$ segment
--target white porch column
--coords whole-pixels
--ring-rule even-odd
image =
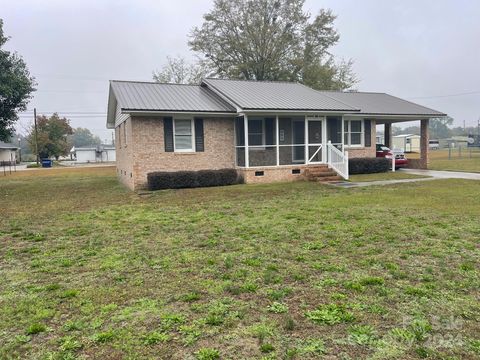
[[[248,133],[248,118],[246,114],[244,116],[244,124],[245,150],[245,167],[248,168],[249,166],[249,152]]]
[[[275,124],[275,132],[276,150],[276,165],[278,166],[280,165],[280,161],[279,148],[280,150],[279,143],[279,118],[277,114]]]
[[[309,159],[308,144],[308,123],[307,116],[305,116],[305,122],[304,127],[305,125],[304,136],[304,148],[305,164],[308,164]]]

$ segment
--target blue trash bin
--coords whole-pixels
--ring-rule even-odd
[[[41,160],[42,164],[42,167],[45,168],[51,168],[52,166],[53,161],[49,159],[43,159]]]

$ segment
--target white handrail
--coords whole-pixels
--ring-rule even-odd
[[[349,176],[348,157],[348,151],[343,152],[339,150],[333,145],[332,145],[331,141],[328,141],[327,146],[327,163],[329,168],[333,168],[337,173],[345,179],[348,180]]]

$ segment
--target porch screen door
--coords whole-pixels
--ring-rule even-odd
[[[323,163],[324,144],[324,124],[323,119],[307,119],[308,123],[308,128],[307,126],[308,134],[308,159],[309,163]]]

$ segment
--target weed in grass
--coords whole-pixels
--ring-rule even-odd
[[[308,339],[302,343],[298,350],[299,353],[303,354],[307,354],[322,355],[326,353],[326,348],[323,340],[319,339]]]
[[[343,284],[344,288],[348,290],[352,290],[354,291],[361,292],[365,291],[365,286],[361,284],[357,281],[345,281]]]
[[[201,297],[199,293],[197,292],[191,292],[182,296],[182,301],[187,302],[192,302],[200,300]]]
[[[426,289],[420,287],[408,286],[405,289],[405,294],[417,297],[426,297],[430,294],[429,293]]]
[[[117,309],[118,307],[118,305],[114,303],[112,303],[102,306],[101,311],[103,313],[109,313]]]
[[[29,325],[26,331],[27,336],[28,335],[32,335],[37,334],[43,332],[45,332],[47,329],[46,325],[45,325],[41,323],[34,323],[30,325]]]
[[[317,285],[318,288],[325,288],[335,286],[339,283],[338,282],[336,279],[332,278],[324,278],[326,279],[322,279]]]
[[[54,283],[52,284],[46,285],[45,288],[46,291],[52,291],[59,290],[61,288],[59,284]]]
[[[185,318],[183,315],[176,313],[167,313],[161,316],[161,324],[162,328],[166,330],[170,330],[181,324],[185,323]]]
[[[285,288],[281,289],[269,289],[267,290],[267,294],[270,299],[278,301],[283,299],[292,293],[293,290],[290,288]]]
[[[287,312],[288,311],[288,307],[286,304],[278,302],[273,302],[272,304],[268,306],[268,311],[274,313],[278,314]]]
[[[462,271],[467,272],[474,271],[475,269],[475,264],[472,262],[462,262],[464,263],[460,264],[460,268]]]
[[[59,266],[67,268],[73,266],[74,263],[72,259],[66,258],[62,258],[64,259],[59,259]]]
[[[183,325],[178,328],[179,332],[182,336],[182,341],[185,345],[189,346],[194,344],[200,337],[201,333],[200,329],[193,325]]]
[[[414,342],[415,340],[415,334],[411,331],[407,329],[403,328],[395,328],[390,331],[390,333],[396,340],[406,344],[410,344]]]
[[[241,288],[242,292],[249,293],[254,293],[257,291],[258,287],[258,285],[253,281],[246,281],[242,284]]]
[[[354,321],[355,318],[352,312],[347,311],[345,306],[333,303],[331,304],[321,305],[316,309],[305,313],[305,316],[312,321],[319,324],[332,325],[344,322],[349,322]]]
[[[71,336],[66,336],[60,339],[60,349],[65,352],[76,351],[83,347],[82,346],[82,345],[75,337]]]
[[[144,335],[143,339],[143,343],[146,345],[153,345],[162,342],[167,342],[169,341],[171,337],[167,334],[163,332],[160,332],[154,331]]]
[[[196,354],[196,358],[199,360],[215,360],[220,359],[220,354],[218,350],[217,349],[209,348],[201,348]]]
[[[249,327],[249,331],[252,336],[258,339],[260,343],[263,343],[265,339],[274,335],[275,331],[274,325],[264,322],[263,323],[259,323],[251,326]]]
[[[336,292],[331,294],[331,299],[335,301],[346,300],[348,298],[346,294],[340,293]]]
[[[96,333],[93,335],[91,339],[95,342],[100,343],[106,343],[111,341],[115,339],[117,335],[115,331],[113,330],[107,330],[107,331]]]
[[[260,351],[263,353],[269,353],[274,351],[275,349],[273,345],[269,343],[264,343],[260,345]]]
[[[360,280],[360,284],[364,286],[377,286],[384,285],[384,279],[380,277],[370,276],[368,277],[363,278]]]
[[[65,299],[76,297],[78,294],[79,293],[78,290],[73,289],[69,289],[64,291],[59,295],[60,298]]]
[[[266,269],[264,272],[263,276],[263,280],[265,284],[269,285],[270,284],[278,284],[282,282],[282,278],[277,272],[277,270],[271,269]]]
[[[480,355],[480,339],[475,339],[477,340],[472,339],[468,341],[469,349],[473,352],[479,355]]]
[[[27,343],[31,340],[31,336],[20,334],[15,336],[15,341],[18,343],[23,344]]]
[[[377,339],[377,334],[375,330],[372,326],[368,325],[353,325],[348,329],[349,334],[348,339],[353,343],[360,345],[371,345],[375,343]]]
[[[66,331],[77,331],[81,330],[85,328],[85,323],[81,321],[77,320],[69,320],[71,321],[67,321],[63,326],[63,329]]]
[[[224,265],[226,269],[232,269],[234,265],[234,261],[232,256],[229,255],[224,258]]]

